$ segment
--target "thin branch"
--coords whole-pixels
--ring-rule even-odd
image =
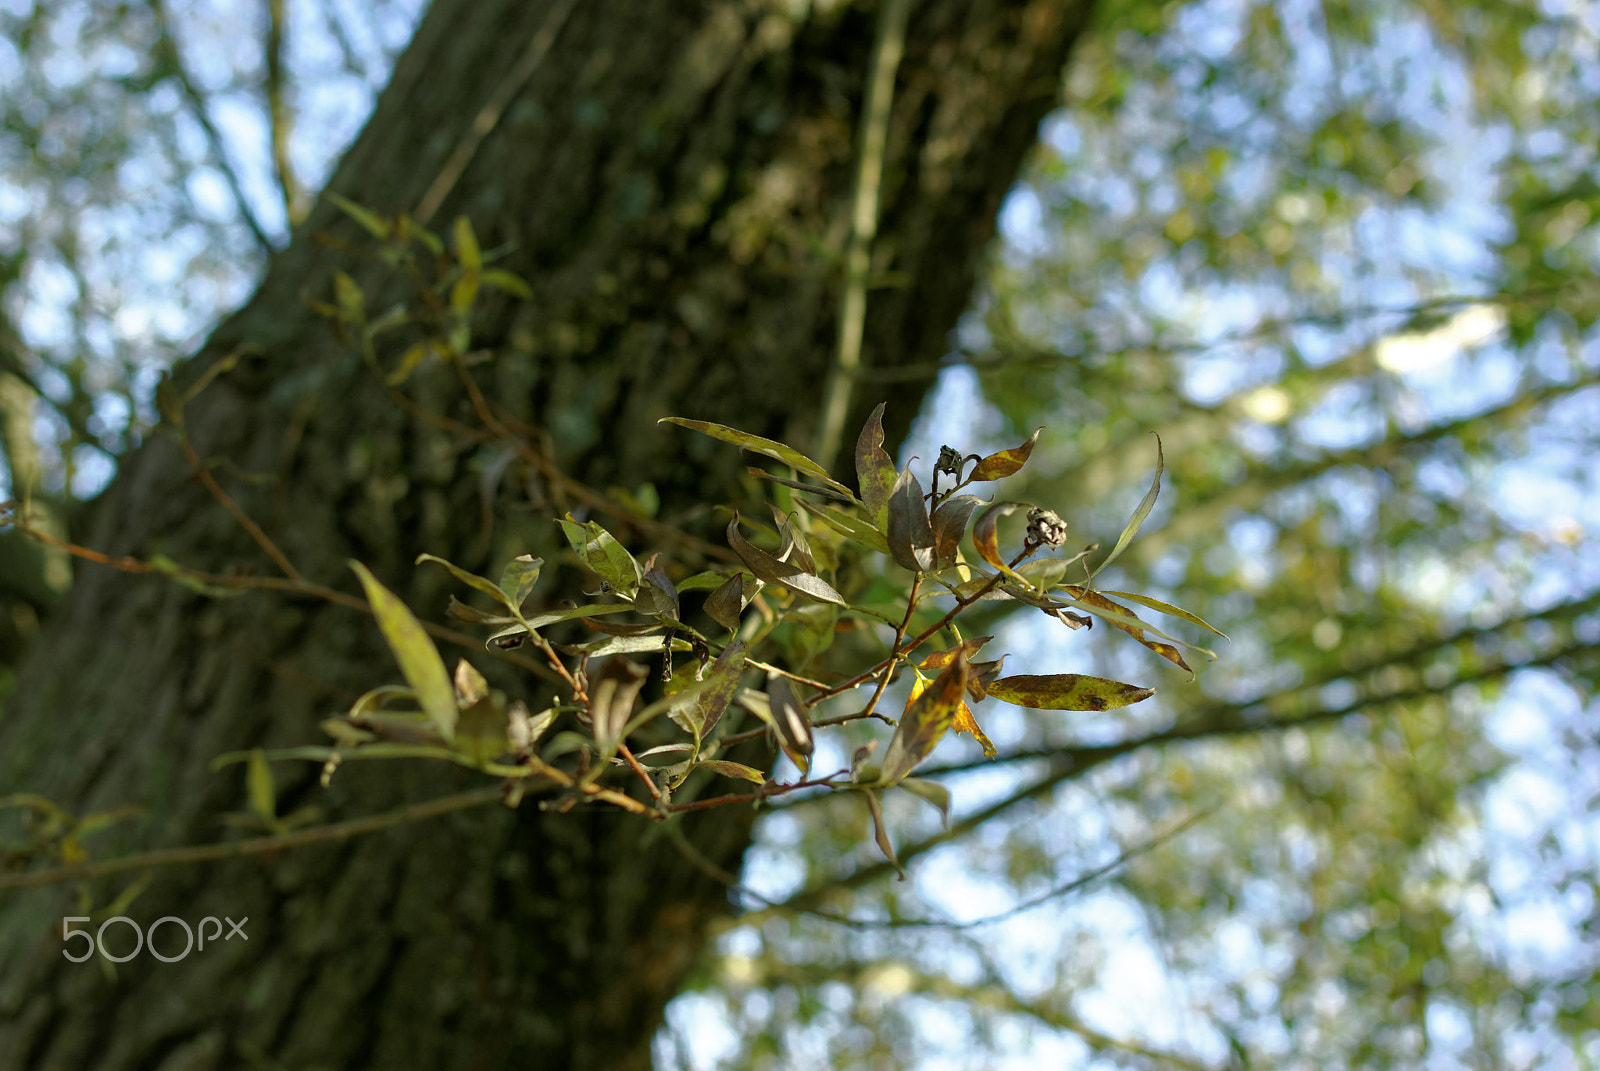
[[[268,109],[272,158],[288,224],[291,229],[301,221],[305,213],[303,194],[295,177],[290,150],[293,117],[286,98],[283,52],[286,33],[286,0],[266,0],[268,22],[265,44],[266,97]]]
[[[419,225],[426,225],[439,209],[511,102],[536,70],[574,9],[578,0],[560,0],[547,16],[514,67],[501,80],[418,204],[413,217]]]
[[[157,27],[156,51],[170,66],[172,73],[205,135],[212,155],[234,198],[242,220],[263,252],[269,255],[276,251],[276,247],[252,209],[244,191],[242,183],[231,163],[221,133],[209,117],[204,96],[188,72],[175,38],[171,33],[165,0],[147,0]]]
[[[871,247],[878,227],[880,193],[889,121],[896,73],[904,51],[905,34],[912,0],[884,0],[879,10],[872,60],[858,134],[857,167],[835,360],[824,389],[823,402],[816,438],[816,456],[827,466],[838,452],[856,381],[860,374],[868,276],[871,264]]]
[[[266,854],[323,842],[340,840],[499,801],[503,798],[503,789],[496,785],[401,808],[383,814],[366,816],[307,830],[224,843],[152,851],[119,858],[11,875],[0,875],[0,890],[31,888],[149,868],[215,861],[245,856]]]

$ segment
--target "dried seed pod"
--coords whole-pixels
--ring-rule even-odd
[[[1061,546],[1067,538],[1068,523],[1053,511],[1035,507],[1028,512],[1027,538],[1030,542],[1055,547]]]

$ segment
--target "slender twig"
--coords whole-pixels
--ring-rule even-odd
[[[173,75],[205,135],[212,155],[234,198],[242,220],[264,253],[272,254],[277,248],[252,210],[244,191],[242,183],[231,162],[221,133],[209,116],[204,96],[188,72],[175,38],[171,33],[165,0],[147,0],[157,27],[156,51],[169,62]]]
[[[895,77],[904,49],[905,34],[912,0],[887,0],[880,6],[872,59],[858,132],[857,163],[835,360],[824,388],[823,401],[816,439],[816,455],[825,466],[837,455],[855,383],[861,371],[867,284],[871,261],[871,247],[878,228],[880,193]]]
[[[365,600],[331,588],[302,579],[222,575],[185,568],[161,567],[130,557],[113,558],[101,552],[62,540],[20,519],[0,519],[0,525],[9,524],[28,537],[64,550],[72,556],[135,575],[153,574],[193,583],[205,588],[273,591],[314,598],[368,614],[373,613],[370,604]],[[435,638],[474,650],[484,649],[481,639],[423,620],[422,627]],[[497,658],[550,679],[554,679],[545,665],[505,650],[494,649],[490,652]]]
[[[904,638],[916,606],[918,592],[923,575],[919,572],[914,575],[907,601],[906,612],[897,627],[891,647],[891,653],[875,691],[865,708],[858,716],[863,718],[872,716],[893,675],[896,667],[902,655],[900,645]]]
[[[662,797],[661,790],[649,773],[633,754],[625,742],[618,742],[618,752],[644,783],[654,799],[659,801]]]
[[[214,861],[244,856],[265,854],[369,833],[498,801],[502,798],[503,788],[494,786],[403,807],[387,813],[362,817],[301,831],[225,843],[157,850],[118,858],[10,875],[0,875],[0,890],[42,887],[68,881],[88,879],[133,870]]]
[[[212,476],[204,461],[195,450],[186,433],[179,429],[177,435],[181,448],[207,490],[241,526],[290,580],[300,581],[300,574],[275,543],[221,487]]]
[[[288,227],[292,228],[304,217],[303,197],[294,173],[290,147],[293,118],[286,97],[283,54],[286,26],[285,0],[267,0],[268,25],[265,40],[266,95],[269,119],[272,158],[284,206]]]
[[[547,16],[514,67],[502,78],[418,204],[412,218],[425,226],[437,212],[513,99],[537,69],[576,5],[576,0],[561,0]]]

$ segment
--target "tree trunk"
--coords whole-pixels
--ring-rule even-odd
[[[656,419],[680,413],[803,441],[814,426],[834,347],[859,113],[875,18],[857,5],[639,1],[573,5],[522,0],[436,0],[330,188],[382,214],[416,208],[501,88],[517,90],[444,198],[435,226],[469,215],[482,247],[532,284],[532,302],[486,295],[474,319],[475,378],[492,404],[533,428],[553,465],[594,489],[655,487],[664,519],[694,527],[739,493],[741,458]],[[162,916],[248,918],[245,933],[169,964],[143,954],[119,966],[64,961],[61,918],[85,913],[76,886],[0,894],[0,1067],[189,1069],[250,1065],[307,1068],[647,1068],[653,1031],[703,945],[707,920],[728,909],[727,890],[687,862],[653,822],[600,810],[546,815],[529,800],[515,811],[491,806],[275,857],[160,869],[123,914],[146,926]],[[464,441],[414,409],[475,423],[453,369],[425,367],[404,384],[413,413],[397,405],[376,373],[305,302],[331,300],[335,269],[355,278],[373,315],[415,292],[375,255],[375,242],[323,200],[255,294],[174,377],[180,388],[240,346],[246,355],[186,408],[190,437],[219,480],[309,580],[356,591],[346,560],[360,558],[425,617],[437,619],[453,580],[410,562],[422,550],[486,570],[523,551],[560,561],[551,515],[580,507],[571,487],[492,443]],[[0,717],[0,782],[87,815],[136,802],[144,813],[86,841],[97,857],[229,838],[223,815],[245,809],[241,768],[208,769],[221,751],[319,741],[318,721],[397,672],[370,618],[309,598],[259,593],[211,599],[170,581],[87,566],[32,652]],[[914,8],[893,104],[875,268],[896,282],[871,292],[864,350],[870,366],[936,362],[967,298],[998,207],[1057,92],[1067,48],[1087,17],[1087,0],[926,0]],[[263,552],[206,492],[171,436],[157,434],[126,458],[81,541],[115,555],[166,556],[192,569],[273,571]],[[323,790],[315,766],[276,763],[280,814],[313,804],[329,819],[384,810],[485,783],[468,772],[388,761],[346,764]],[[708,858],[737,872],[752,816],[736,806],[689,817],[683,830]],[[927,377],[893,388],[890,435],[907,426]],[[525,84],[503,86],[542,29],[554,43]],[[649,527],[600,518],[637,551],[651,551]],[[97,911],[129,883],[99,878],[86,888]],[[879,397],[858,387],[852,429]],[[113,927],[106,942],[119,955],[133,936]],[[579,582],[568,567],[537,594]],[[379,337],[378,362],[390,369],[399,355]],[[542,707],[548,683],[519,684]],[[161,949],[175,955],[181,932],[172,926]]]

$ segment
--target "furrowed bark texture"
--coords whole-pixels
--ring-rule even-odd
[[[687,414],[806,444],[832,355],[854,161],[854,127],[871,54],[874,12],[851,4],[617,1],[577,6],[444,202],[435,226],[469,215],[484,249],[532,284],[531,303],[486,294],[474,316],[475,381],[560,469],[595,489],[655,487],[663,518],[714,532],[710,506],[750,494],[737,451],[655,420]],[[138,921],[248,916],[247,934],[169,965],[144,954],[111,970],[62,958],[61,918],[104,907],[129,880],[0,895],[0,1068],[192,1069],[252,1065],[303,1068],[646,1068],[662,1011],[701,951],[707,920],[728,909],[727,891],[687,862],[652,822],[600,809],[544,814],[530,800],[515,812],[494,806],[276,857],[163,869],[123,913]],[[187,407],[190,436],[221,482],[310,580],[357,591],[346,560],[360,558],[425,617],[438,618],[455,583],[436,567],[411,568],[420,550],[490,572],[515,553],[543,553],[552,572],[536,600],[568,594],[583,580],[561,558],[551,517],[582,503],[500,442],[466,439],[401,407],[305,299],[331,300],[335,269],[361,285],[373,317],[416,289],[375,255],[375,243],[324,200],[247,304],[175,376],[180,387],[237,346],[249,354]],[[229,838],[223,815],[245,810],[242,768],[208,770],[219,752],[320,741],[318,721],[397,672],[369,617],[309,599],[256,594],[213,600],[174,583],[84,565],[0,715],[0,785],[43,794],[82,815],[137,803],[145,813],[88,840],[97,857]],[[894,284],[871,292],[865,350],[869,366],[936,361],[969,293],[999,205],[1057,92],[1068,47],[1088,14],[1078,0],[924,0],[914,9],[894,104],[875,268]],[[437,0],[330,188],[382,214],[414,207],[556,5],[519,0]],[[114,554],[164,555],[195,569],[273,571],[263,553],[205,492],[171,438],[158,434],[126,459],[81,541]],[[467,772],[388,761],[347,764],[324,791],[313,767],[277,763],[280,814],[315,805],[328,819],[374,812],[485,783]],[[720,866],[736,871],[750,835],[750,810],[732,806],[689,816],[685,834]],[[477,426],[454,370],[426,366],[401,387],[414,408]],[[694,567],[688,550],[650,544],[647,528],[597,514],[631,548]],[[927,380],[893,387],[890,437],[904,431]],[[501,671],[498,682],[545,706],[553,687]],[[379,336],[377,360],[389,369],[411,337]],[[859,387],[850,435],[880,395]]]

